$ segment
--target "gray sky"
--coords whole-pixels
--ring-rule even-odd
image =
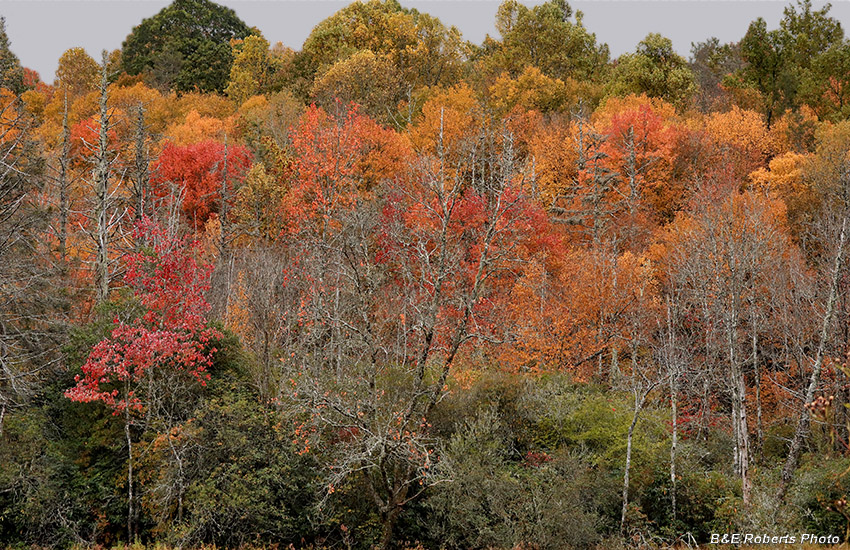
[[[792,0],[751,0],[745,1],[697,0],[577,0],[570,2],[574,9],[585,12],[584,24],[599,40],[609,45],[613,56],[633,50],[638,42],[650,32],[657,32],[670,38],[678,52],[687,57],[692,43],[715,35],[723,42],[738,40],[743,36],[750,21],[759,16],[765,17],[769,28],[777,27],[783,10]],[[170,2],[162,0],[0,0],[0,15],[6,16],[6,23],[13,50],[24,65],[36,70],[46,82],[52,82],[59,56],[70,47],[83,47],[98,60],[100,50],[118,48],[133,26],[157,12]],[[312,28],[323,19],[350,2],[336,0],[218,0],[231,8],[250,26],[257,26],[271,43],[279,41],[298,50]],[[487,34],[495,34],[494,17],[500,0],[400,0],[402,4],[439,17],[445,24],[457,26],[467,39],[479,44]],[[850,1],[836,0],[830,13],[846,26],[850,26]],[[812,3],[819,9],[825,2],[816,0]],[[527,4],[541,3],[523,0]]]

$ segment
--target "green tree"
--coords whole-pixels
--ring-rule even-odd
[[[651,97],[661,98],[680,107],[684,105],[696,91],[696,80],[693,72],[684,58],[674,52],[671,40],[656,33],[651,33],[639,43],[635,53],[622,55],[618,60],[608,86],[608,93],[612,95],[645,94]]]
[[[764,112],[769,127],[777,116],[791,103],[794,93],[793,76],[785,63],[784,54],[784,42],[778,30],[768,31],[764,19],[760,18],[751,23],[741,43],[742,56],[747,65],[738,74],[738,86],[754,88],[761,94]]]
[[[8,88],[17,93],[23,92],[23,71],[19,59],[10,49],[10,41],[6,32],[5,25],[5,18],[0,16],[0,86]]]
[[[799,92],[801,101],[813,108],[820,118],[838,120],[850,117],[850,41],[845,41],[840,44],[835,45],[812,60],[810,68],[803,75]]]
[[[501,42],[488,37],[484,44],[482,64],[485,73],[495,76],[507,71],[515,79],[530,65],[537,67],[548,77],[565,80],[570,77],[580,80],[597,80],[609,60],[609,51],[606,44],[597,44],[595,34],[589,33],[582,23],[582,12],[576,12],[574,21],[570,20],[574,12],[565,0],[551,0],[541,5],[529,8],[514,0],[507,0],[499,7],[496,17],[496,27],[501,36]]]
[[[251,29],[230,9],[218,5],[208,0],[175,0],[172,4],[134,28],[122,45],[122,66],[129,75],[149,73],[157,85],[164,87],[172,87],[180,91],[190,91],[196,88],[202,92],[222,92],[228,84],[233,57],[229,43],[231,39],[243,39],[251,33]]]
[[[797,8],[790,6],[786,8],[779,29],[768,31],[765,20],[760,18],[751,23],[741,43],[741,53],[746,64],[729,84],[752,88],[761,93],[764,112],[769,125],[787,109],[797,106],[799,100],[797,96],[802,82],[823,84],[829,82],[830,72],[839,67],[823,65],[838,61],[832,57],[820,58],[830,50],[839,52],[844,33],[839,22],[827,15],[831,5],[825,5],[821,10],[811,11],[811,0],[802,0],[797,2]]]
[[[789,6],[784,9],[784,15],[780,23],[780,38],[787,53],[787,60],[791,63],[793,68],[808,69],[813,59],[833,46],[840,44],[844,36],[844,32],[839,21],[827,15],[832,5],[826,4],[821,10],[813,11],[811,0],[798,0],[796,10],[794,6]]]

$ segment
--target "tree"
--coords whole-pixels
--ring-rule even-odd
[[[821,10],[812,11],[811,0],[799,0],[796,5],[800,12],[793,6],[786,7],[779,29],[769,31],[762,17],[751,23],[745,36],[741,42],[741,53],[746,64],[738,73],[739,85],[752,87],[761,94],[768,127],[772,125],[775,119],[786,109],[797,105],[801,81],[811,74],[811,68],[815,60],[832,48],[840,47],[844,33],[839,22],[827,15],[831,6],[827,3]]]
[[[6,26],[5,17],[0,17],[0,86],[8,89],[15,93],[23,93],[25,84],[24,80],[25,74],[18,58],[10,49],[10,41],[6,32]]]
[[[232,98],[239,105],[249,98],[259,93],[266,91],[272,81],[276,59],[271,54],[268,41],[260,35],[253,34],[240,41],[234,40],[232,45],[234,59],[230,71],[230,77],[225,93]]]
[[[537,67],[545,76],[566,81],[569,77],[581,81],[598,81],[603,75],[609,56],[607,44],[597,44],[595,35],[587,31],[583,24],[581,11],[575,14],[575,21],[570,20],[573,10],[565,0],[551,0],[530,9],[516,0],[505,0],[499,7],[496,17],[496,27],[502,37],[500,42],[487,37],[480,55],[486,73],[493,76],[506,72],[515,79],[529,66]]]
[[[741,48],[740,43],[732,43],[722,44],[715,36],[705,41],[691,44],[690,66],[695,78],[698,90],[696,96],[699,107],[705,112],[718,108],[730,99],[729,94],[725,89],[723,84],[727,76],[735,73],[743,67],[744,62],[741,56]]]
[[[692,314],[698,330],[703,333],[702,344],[707,363],[715,368],[721,364],[731,399],[731,417],[735,443],[733,460],[736,472],[741,478],[744,504],[750,503],[752,484],[750,468],[751,461],[750,420],[747,410],[747,363],[757,374],[758,344],[770,323],[771,312],[785,309],[772,302],[772,296],[783,293],[783,289],[802,271],[801,258],[790,241],[786,227],[783,205],[777,201],[746,193],[714,191],[697,198],[694,211],[680,216],[669,228],[665,243],[667,254],[665,262],[671,283],[683,293],[683,307]]]
[[[811,0],[797,0],[796,6],[790,5],[783,9],[783,18],[780,22],[780,29],[784,50],[788,55],[787,60],[792,70],[807,69],[815,58],[835,45],[840,45],[844,36],[844,32],[839,21],[827,15],[832,6],[828,2],[819,10],[813,12]]]
[[[117,196],[122,183],[114,178],[117,157],[116,144],[116,111],[108,106],[109,94],[106,51],[104,51],[100,82],[98,86],[98,114],[80,122],[70,129],[70,149],[74,153],[73,164],[90,169],[90,175],[85,182],[91,193],[88,197],[89,210],[81,214],[86,223],[82,229],[90,242],[86,247],[93,257],[89,261],[92,267],[95,302],[100,303],[107,299],[116,260],[113,253],[118,231],[126,214],[126,209],[122,208]]]
[[[759,18],[751,23],[746,34],[741,42],[741,52],[746,65],[739,73],[744,85],[753,87],[761,94],[764,111],[768,126],[792,103],[794,94],[793,76],[784,61],[784,44],[778,31],[767,31],[766,22]]]
[[[467,153],[466,148],[473,142],[472,138],[483,125],[483,114],[473,91],[467,84],[462,83],[454,87],[434,93],[422,107],[422,112],[415,125],[409,132],[410,140],[415,149],[439,156],[445,163],[444,167],[448,172],[459,169],[461,161]]]
[[[612,373],[614,386],[623,386],[632,394],[633,404],[632,418],[627,432],[620,523],[620,534],[625,534],[628,506],[633,441],[636,427],[642,411],[651,393],[666,381],[670,373],[658,368],[658,364],[652,359],[646,360],[643,356],[649,345],[649,335],[646,329],[657,316],[657,284],[650,274],[651,266],[644,258],[643,265],[636,269],[638,282],[632,298],[639,304],[631,312],[626,321],[629,326],[629,340],[624,347],[628,347],[628,362],[621,378],[619,372]],[[622,261],[626,262],[637,260],[632,255],[627,253]]]
[[[351,207],[360,199],[371,199],[379,187],[402,173],[409,159],[410,149],[405,139],[394,131],[382,127],[350,105],[348,111],[331,115],[315,107],[310,107],[291,131],[291,145],[294,152],[289,190],[284,202],[288,231],[298,231],[308,226],[322,227],[332,222],[342,209]]]
[[[142,251],[127,255],[124,279],[143,309],[143,313],[132,321],[116,318],[110,336],[95,345],[82,368],[82,374],[75,377],[76,385],[65,392],[66,397],[77,402],[101,402],[111,409],[114,415],[123,415],[125,437],[128,449],[128,517],[127,522],[128,540],[132,540],[135,502],[133,468],[132,417],[146,410],[145,387],[159,371],[167,373],[186,372],[202,385],[209,379],[208,369],[215,351],[212,342],[221,336],[221,332],[207,326],[205,316],[209,308],[204,295],[207,290],[211,270],[209,265],[198,265],[192,251],[197,245],[172,236],[146,218],[137,225],[134,237],[143,243]]]
[[[221,194],[222,182],[225,177],[224,167],[225,145],[217,141],[208,140],[203,142],[191,145],[179,146],[167,143],[153,166],[154,174],[152,181],[154,191],[160,198],[175,194],[182,197],[182,210],[186,218],[195,228],[203,226],[213,213],[221,213]],[[228,151],[227,177],[233,181],[240,181],[250,166],[250,154],[246,148],[241,146],[229,146]]]
[[[195,145],[213,139],[222,139],[228,128],[223,120],[214,116],[207,116],[200,114],[197,110],[191,109],[182,121],[176,121],[165,129],[164,136],[168,142],[176,146],[184,146]]]
[[[56,85],[60,91],[60,95],[66,95],[72,101],[78,97],[97,90],[100,77],[101,69],[96,61],[88,55],[83,48],[72,48],[63,53],[59,60],[56,72]]]
[[[120,214],[117,220],[115,214],[111,212],[112,194],[110,187],[111,168],[115,158],[114,153],[110,149],[109,134],[114,124],[108,105],[107,56],[104,50],[101,70],[100,93],[100,115],[98,121],[98,138],[94,157],[95,167],[94,171],[95,207],[93,216],[96,229],[93,233],[96,247],[95,270],[96,293],[98,302],[106,300],[108,295],[110,278],[109,267],[109,244],[112,231],[120,220]]]
[[[605,146],[608,136],[602,133],[580,113],[576,118],[573,136],[576,149],[575,166],[575,176],[563,193],[554,197],[549,211],[556,216],[559,222],[575,226],[579,234],[597,249],[605,242],[610,242],[610,230],[619,206],[616,194],[618,174],[611,169]]]
[[[627,98],[621,101],[611,98],[594,115],[602,132],[608,137],[603,146],[611,170],[618,174],[619,181],[615,191],[620,208],[624,215],[618,222],[620,239],[628,246],[633,247],[646,242],[646,236],[655,224],[672,219],[676,210],[684,200],[684,189],[674,181],[672,172],[675,161],[674,148],[678,132],[675,119],[672,115],[673,107],[659,100],[649,100],[645,97]]]
[[[426,86],[455,84],[460,77],[466,48],[457,29],[445,27],[438,19],[401,6],[397,0],[371,0],[350,4],[316,26],[305,41],[301,56],[309,65],[311,74],[322,74],[335,63],[347,58],[360,51],[369,50],[377,56],[385,56],[395,67],[395,72],[403,76],[403,82],[416,89]]]
[[[569,97],[567,85],[559,79],[550,78],[541,73],[536,67],[528,66],[517,79],[510,79],[506,73],[500,76],[489,89],[492,103],[497,112],[505,115],[518,105],[525,109],[534,109],[544,113],[562,110],[568,103]]]
[[[837,294],[839,287],[839,280],[847,235],[847,217],[841,220],[841,227],[834,260],[825,311],[823,316],[821,332],[809,379],[803,399],[803,405],[800,411],[795,431],[782,472],[779,499],[783,499],[797,467],[804,440],[809,433],[810,426],[813,409],[811,404],[815,401],[814,397],[820,383],[828,338],[829,329],[836,307]]]
[[[618,59],[608,85],[609,93],[615,95],[642,94],[663,99],[679,107],[684,107],[696,91],[696,84],[694,75],[684,58],[674,52],[671,40],[656,33],[651,33],[639,43],[635,53],[625,54]]]
[[[149,130],[145,118],[145,107],[140,103],[134,107],[135,114],[134,129],[134,149],[132,171],[133,196],[132,200],[136,223],[145,216],[146,203],[149,198],[150,188]]]
[[[850,118],[850,64],[850,41],[845,40],[839,44],[835,44],[812,60],[810,68],[803,73],[799,94],[801,100],[811,107],[820,118],[830,120],[838,120]]]
[[[733,179],[744,180],[754,171],[764,167],[767,160],[778,152],[775,133],[770,131],[763,116],[755,110],[743,110],[734,105],[729,111],[712,113],[704,119],[705,134],[708,138],[710,149],[718,164],[723,163],[723,169],[734,175]]]
[[[19,96],[4,88],[0,90],[0,283],[0,411],[0,436],[7,415],[25,405],[44,377],[53,375],[59,359],[56,353],[63,339],[62,325],[65,303],[55,291],[58,286],[54,277],[56,271],[44,238],[49,217],[39,196],[42,191],[38,184],[42,163],[31,132],[32,121],[27,115]]]
[[[231,39],[244,39],[251,33],[251,29],[237,17],[234,11],[207,0],[177,0],[152,17],[144,20],[127,37],[122,45],[121,58],[122,67],[130,75],[149,73],[157,86],[175,89],[181,91],[222,92],[227,85],[233,60],[230,44]]]
[[[376,56],[371,50],[361,50],[344,59],[337,62],[330,67],[314,81],[311,95],[316,102],[330,112],[336,108],[335,102],[339,101],[343,106],[353,103],[361,106],[363,112],[375,120],[383,122],[391,121],[402,95],[402,81],[396,67],[387,55]]]

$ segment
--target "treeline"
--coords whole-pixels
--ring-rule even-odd
[[[2,30],[0,40],[0,545],[23,546],[145,544],[292,545],[298,548],[584,548],[707,542],[711,533],[756,532],[847,536],[850,409],[850,226],[850,45],[839,22],[806,1],[788,7],[775,31],[757,19],[739,43],[700,42],[685,61],[662,36],[653,34],[615,61],[564,0],[529,7],[507,0],[496,13],[499,36],[474,46],[437,19],[387,0],[354,3],[318,24],[299,51],[272,44],[229,10],[205,0],[179,0],[133,29],[121,48],[96,61],[78,47],[63,54],[52,86],[21,66]]]

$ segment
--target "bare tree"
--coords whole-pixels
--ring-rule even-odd
[[[91,227],[84,227],[83,231],[88,235],[93,244],[93,267],[96,302],[102,302],[107,299],[111,277],[111,266],[115,263],[115,259],[110,257],[110,253],[127,211],[121,208],[117,198],[121,184],[115,185],[113,181],[113,166],[117,156],[110,142],[109,132],[118,124],[108,106],[108,55],[104,50],[101,68],[101,78],[99,86],[99,114],[97,131],[97,144],[83,143],[91,153],[93,167],[91,185],[93,193],[93,201],[90,215],[86,214]]]
[[[768,316],[771,309],[769,289],[777,273],[788,273],[794,269],[795,256],[784,252],[795,250],[782,226],[784,220],[772,209],[770,201],[751,194],[732,193],[720,198],[708,196],[697,208],[690,219],[675,230],[675,248],[672,257],[673,275],[691,308],[701,316],[705,326],[704,353],[716,367],[723,367],[731,402],[731,417],[735,441],[733,462],[742,482],[744,503],[749,503],[751,490],[750,470],[751,450],[749,417],[746,404],[746,356],[751,355],[753,338],[758,338],[758,324],[751,321],[759,316]]]
[[[139,222],[145,214],[150,184],[150,172],[149,165],[150,161],[148,141],[149,133],[145,118],[145,107],[140,103],[135,107],[134,134],[134,147],[132,183],[133,187],[132,191],[133,195],[132,201],[135,214],[135,220]]]
[[[784,497],[798,464],[803,442],[809,431],[811,415],[808,405],[813,402],[818,388],[826,348],[829,337],[829,330],[835,310],[839,280],[846,241],[847,219],[842,220],[839,239],[836,250],[825,311],[823,317],[820,338],[799,416],[795,433],[790,446],[789,453],[782,471],[782,480],[779,495],[780,500]]]
[[[26,404],[27,400],[38,387],[38,382],[59,364],[58,347],[63,337],[62,302],[54,291],[54,277],[59,272],[44,244],[43,234],[48,231],[49,211],[40,201],[42,161],[30,136],[30,120],[19,97],[9,97],[0,106],[0,435],[2,435],[4,419],[9,412]]]

